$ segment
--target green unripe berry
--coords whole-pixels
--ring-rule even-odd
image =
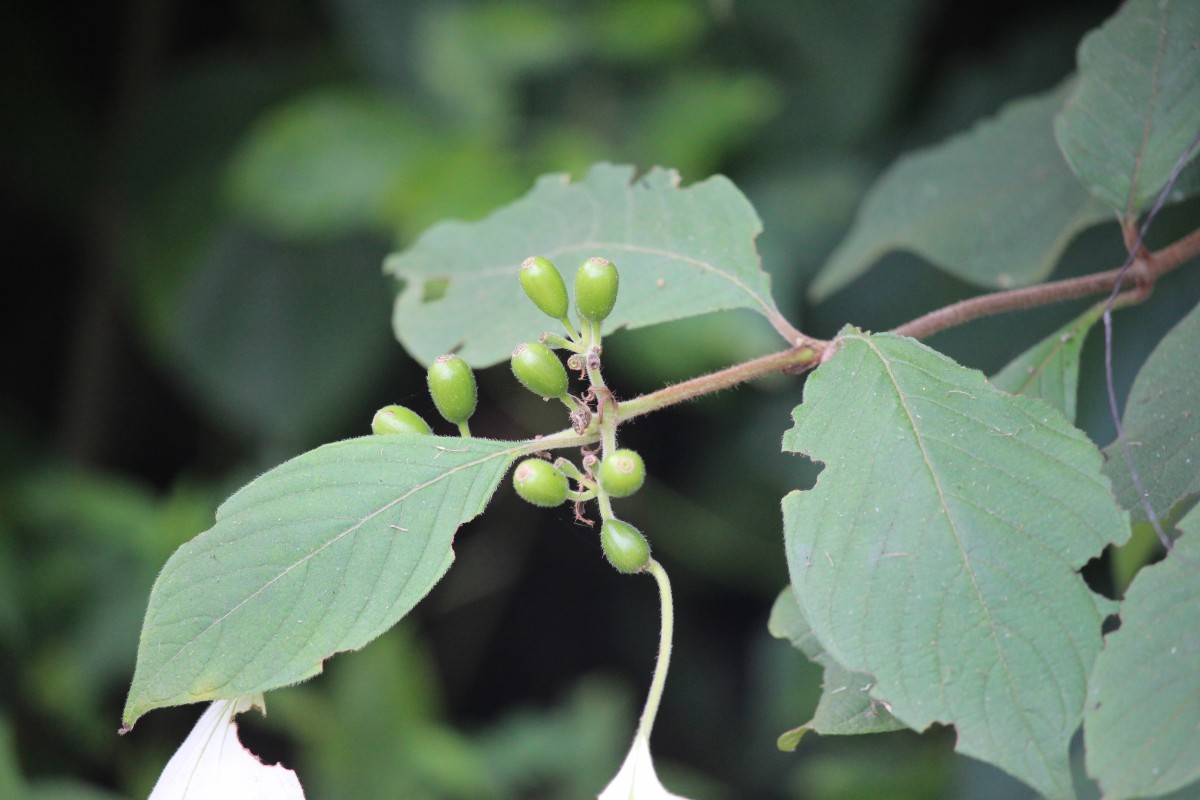
[[[616,519],[604,520],[601,530],[601,543],[605,557],[614,568],[623,573],[634,573],[644,569],[650,558],[650,548],[647,540],[637,528],[623,521]]]
[[[644,483],[646,472],[643,460],[637,452],[629,449],[621,449],[610,452],[600,463],[598,478],[601,486],[608,495],[618,498],[626,497],[636,492]]]
[[[372,430],[374,434],[431,434],[431,428],[425,420],[413,411],[401,405],[390,405],[382,408],[377,411],[372,421]]]
[[[513,484],[518,495],[531,504],[543,507],[555,507],[565,502],[568,492],[568,482],[566,476],[549,462],[536,458],[530,458],[521,462],[513,473]]]
[[[581,317],[593,323],[599,323],[609,316],[616,302],[619,280],[616,266],[606,258],[594,257],[584,262],[577,272],[575,284],[575,299],[576,307]]]
[[[568,306],[568,297],[564,280],[558,269],[547,258],[536,256],[527,259],[522,263],[519,274],[522,287],[527,295],[542,312],[555,319],[562,319],[567,316]]]
[[[474,411],[477,403],[477,386],[473,372],[463,359],[455,355],[443,355],[436,358],[429,368],[427,379],[430,394],[439,413],[448,421],[455,424],[461,424],[467,421]]]
[[[568,386],[568,378],[565,368],[557,355],[548,347],[539,343],[523,343],[514,350],[511,360],[512,371],[521,384],[530,391],[544,398],[557,398],[566,394]]]

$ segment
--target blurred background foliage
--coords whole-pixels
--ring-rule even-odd
[[[430,414],[421,370],[390,338],[391,287],[380,271],[382,258],[443,217],[475,218],[523,193],[545,171],[580,173],[595,160],[676,167],[689,182],[719,171],[731,176],[756,204],[767,229],[758,242],[781,308],[808,333],[827,337],[846,321],[881,330],[974,291],[907,255],[891,255],[856,284],[813,307],[803,288],[847,228],[869,183],[898,154],[961,129],[1014,97],[1052,87],[1073,68],[1076,41],[1115,10],[1116,1],[958,3],[953,0],[689,0],[401,2],[397,0],[272,0],[260,4],[136,0],[83,7],[69,16],[42,4],[9,4],[0,33],[6,124],[0,128],[4,243],[10,262],[0,426],[0,797],[144,797],[199,709],[158,710],[123,739],[115,736],[148,591],[168,553],[209,524],[218,501],[255,474],[321,442],[366,433],[373,409],[397,401]],[[244,736],[265,757],[295,767],[311,798],[575,798],[593,796],[614,772],[629,742],[650,669],[658,619],[653,586],[608,570],[590,533],[563,512],[539,513],[501,491],[486,515],[460,532],[456,567],[407,621],[362,652],[333,659],[320,679],[269,695],[270,717],[243,721]],[[801,384],[780,376],[630,425],[622,440],[644,452],[653,477],[626,513],[648,532],[677,585],[677,657],[654,742],[667,785],[695,798],[1013,798],[1027,793],[996,770],[954,755],[949,731],[805,741],[795,754],[776,750],[777,734],[807,720],[818,694],[819,670],[765,631],[768,607],[786,580],[777,501],[812,476],[778,450]],[[616,335],[606,344],[611,383],[627,396],[777,347],[761,319],[735,313]],[[965,363],[992,372],[1082,306],[980,322],[932,342]],[[492,437],[524,437],[562,424],[499,368],[483,373],[478,431]],[[1196,279],[1176,274],[1161,304],[1133,311],[1117,349],[1119,382],[1130,383],[1121,354],[1141,355],[1200,295]],[[1058,275],[1111,267],[1122,250],[1114,225],[1088,232],[1067,251]],[[1079,420],[1102,444],[1112,437],[1098,388],[1098,349],[1085,367]],[[1194,204],[1166,213],[1153,238],[1166,240]]]

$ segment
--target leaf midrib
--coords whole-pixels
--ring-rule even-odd
[[[1006,690],[1014,708],[1018,710],[1020,719],[1030,736],[1030,741],[1036,742],[1037,738],[1025,712],[1013,694],[1015,686],[1008,662],[1000,643],[996,623],[984,598],[976,575],[966,551],[957,525],[949,507],[938,475],[917,426],[916,420],[906,401],[903,391],[887,357],[868,337],[858,335],[847,337],[862,341],[879,360],[892,384],[898,403],[905,413],[923,460],[937,493],[944,516],[949,524],[965,570],[969,576],[979,607],[986,619],[998,660],[1005,675]],[[1056,773],[1046,758],[1043,748],[1035,747],[1036,751],[1048,774],[1052,776]]]

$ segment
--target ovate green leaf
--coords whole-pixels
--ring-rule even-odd
[[[1158,796],[1200,780],[1200,623],[1200,580],[1196,569],[1200,559],[1200,509],[1194,509],[1179,524],[1184,533],[1163,562],[1143,569],[1131,584],[1121,608],[1121,628],[1108,636],[1091,678],[1084,726],[1088,773],[1099,780],[1106,800]]]
[[[295,683],[322,671],[322,661],[337,653],[362,647],[403,617],[445,573],[453,559],[452,542],[457,526],[481,513],[516,451],[512,443],[473,439],[397,435],[364,437],[323,446],[284,463],[241,489],[218,508],[216,525],[179,548],[166,563],[153,588],[142,631],[135,673],[123,717],[128,726],[151,708],[250,694]]]
[[[1158,516],[1164,516],[1182,499],[1200,490],[1200,358],[1200,306],[1197,306],[1164,337],[1140,369],[1127,400],[1123,416],[1123,428],[1133,462],[1149,501]],[[1137,521],[1146,518],[1119,441],[1106,447],[1106,472],[1112,479],[1116,496]]]
[[[1200,129],[1200,22],[1200,5],[1192,0],[1128,0],[1115,16],[1083,39],[1078,54],[1079,80],[1054,123],[1057,140],[1070,166],[1095,196],[1117,212],[1136,215],[1163,189],[1173,167]]]
[[[1067,420],[1073,423],[1075,418],[1078,390],[1079,360],[1085,340],[1091,328],[1103,316],[1103,306],[1097,305],[1090,308],[1077,318],[1024,352],[991,378],[992,385],[1009,393],[1040,398],[1059,410]]]
[[[677,173],[657,168],[636,180],[632,166],[595,165],[582,182],[571,183],[565,175],[545,175],[526,196],[476,223],[446,222],[429,229],[409,250],[390,256],[384,269],[405,282],[395,306],[394,327],[399,340],[415,358],[426,363],[446,352],[456,352],[474,366],[485,366],[507,359],[516,343],[536,339],[542,331],[557,327],[528,301],[519,286],[518,269],[525,258],[539,254],[556,262],[572,292],[576,268],[589,257],[603,256],[618,264],[621,294],[603,329],[644,326],[724,309],[751,308],[765,315],[782,330],[790,329],[777,312],[753,242],[762,227],[750,203],[727,179],[717,176],[681,189]]]
[[[774,637],[787,639],[810,659],[824,667],[822,693],[811,721],[782,735],[779,740],[781,749],[793,750],[806,730],[811,730],[824,735],[877,733],[904,729],[904,725],[892,716],[884,703],[870,696],[875,681],[869,674],[849,671],[836,662],[824,649],[813,633],[806,617],[789,586],[781,592],[771,611],[768,627]]]
[[[902,158],[874,184],[849,234],[833,254],[812,286],[812,294],[819,299],[850,283],[890,250],[910,250],[951,274],[981,286],[1002,288],[1033,283],[1046,277],[1076,232],[1109,216],[1103,205],[1090,197],[1067,166],[1053,139],[1052,122],[1068,86],[1039,97],[1012,102],[997,116],[945,142]]]
[[[1087,675],[1099,649],[1103,602],[1090,592],[1076,571],[1109,543],[1128,537],[1128,521],[1114,502],[1095,447],[1046,403],[997,391],[980,375],[908,338],[850,332],[838,340],[839,352],[811,375],[783,446],[826,464],[813,490],[788,494],[783,503],[788,563],[796,597],[821,645],[843,668],[875,676],[871,697],[887,702],[896,719],[920,731],[936,721],[957,727],[957,750],[997,765],[1051,797],[1073,797],[1067,746],[1082,717]]]

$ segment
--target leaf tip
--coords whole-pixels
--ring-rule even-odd
[[[806,724],[785,732],[778,737],[777,742],[777,746],[780,751],[787,752],[794,752],[797,748],[801,740],[806,732],[811,729],[810,725]]]

